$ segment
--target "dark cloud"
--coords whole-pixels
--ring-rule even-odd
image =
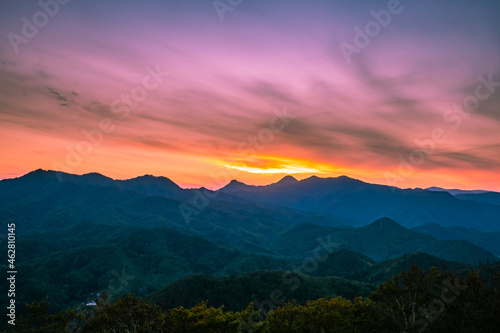
[[[38,79],[45,80],[56,78],[53,75],[49,74],[42,70],[37,70],[35,73],[35,75]]]
[[[302,116],[291,120],[282,132],[286,141],[298,147],[306,148],[312,151],[341,151],[348,148],[347,142],[343,142],[343,139],[332,130],[319,122],[315,122],[314,117],[310,118],[306,118]]]
[[[500,87],[496,87],[494,91],[490,97],[486,100],[481,103],[478,109],[475,113],[486,117],[497,122],[500,122]],[[500,80],[500,70],[493,75],[493,81],[499,84]],[[470,91],[475,92],[475,85],[473,89]],[[484,75],[485,79],[489,75]],[[477,87],[477,82],[476,85]]]
[[[152,136],[147,135],[149,136],[139,136],[132,140],[135,142],[146,146],[147,146],[163,150],[175,151],[179,150],[180,147],[173,142],[168,138],[166,137]]]
[[[257,97],[261,99],[267,99],[276,103],[290,103],[295,105],[300,104],[294,97],[293,93],[282,86],[284,85],[273,84],[269,82],[256,80],[256,81],[248,83],[241,86],[242,89],[253,94]]]
[[[402,89],[415,82],[416,78],[412,73],[402,76],[392,77],[379,75],[375,74],[375,68],[362,53],[353,64],[354,71],[359,81],[364,87],[359,90],[372,92],[377,98],[373,107],[373,112],[383,116],[389,110],[395,117],[391,118],[392,122],[399,120],[405,123],[409,121],[414,120],[417,116],[421,121],[426,111],[421,100],[411,96]]]
[[[436,154],[431,158],[439,165],[444,166],[452,168],[470,168],[486,170],[494,170],[500,168],[500,161],[483,157],[472,153],[458,152],[441,152]]]
[[[1,65],[6,67],[11,66],[16,66],[16,63],[12,61],[7,60],[4,60],[0,61],[0,63]]]
[[[68,99],[60,93],[59,92],[54,90],[50,88],[47,88],[51,94],[55,95],[57,99],[57,100],[65,102],[68,102]]]
[[[114,118],[115,116],[112,112],[110,106],[100,103],[102,102],[96,101],[92,101],[91,103],[87,105],[82,107],[84,110],[94,115],[101,117],[110,117]],[[78,96],[78,94],[77,94],[73,96]]]

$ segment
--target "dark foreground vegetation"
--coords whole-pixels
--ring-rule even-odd
[[[378,289],[365,298],[346,299],[342,297],[326,298],[303,302],[283,302],[278,289],[268,296],[273,302],[259,304],[278,304],[278,306],[254,306],[257,302],[239,311],[227,311],[222,307],[214,307],[204,302],[189,308],[180,306],[173,308],[153,303],[151,299],[142,299],[129,294],[112,301],[103,294],[97,301],[97,305],[83,310],[68,310],[52,314],[48,300],[26,305],[26,313],[17,320],[15,328],[9,325],[5,332],[176,332],[210,333],[221,332],[267,332],[271,333],[343,332],[500,332],[500,270],[498,265],[483,267],[467,273],[444,271],[433,268],[425,272],[414,264],[410,269],[379,285]]]

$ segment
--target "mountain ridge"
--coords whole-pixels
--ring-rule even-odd
[[[30,301],[53,294],[55,304],[66,305],[71,301],[81,302],[104,286],[112,270],[130,269],[137,279],[128,287],[144,296],[189,274],[239,274],[243,272],[286,270],[297,266],[320,254],[325,262],[318,262],[316,274],[330,276],[342,275],[346,277],[314,280],[318,282],[311,295],[318,296],[317,291],[336,293],[337,282],[347,294],[351,288],[367,287],[345,279],[371,277],[370,284],[405,268],[412,262],[433,264],[451,260],[472,264],[499,260],[490,253],[470,240],[438,239],[430,234],[408,230],[408,221],[402,222],[393,216],[417,215],[417,222],[429,222],[422,217],[434,216],[422,213],[422,207],[429,207],[433,215],[451,217],[445,222],[454,223],[456,214],[449,212],[457,207],[470,207],[475,214],[467,226],[477,226],[481,218],[480,209],[494,207],[480,202],[458,199],[448,193],[433,193],[425,190],[397,189],[365,183],[345,176],[334,178],[311,177],[300,181],[286,176],[276,183],[261,187],[251,187],[236,181],[232,185],[253,189],[236,195],[203,189],[183,189],[168,178],[146,175],[126,180],[114,180],[97,173],[79,175],[63,174],[61,182],[56,171],[36,170],[22,177],[0,181],[0,220],[15,223],[19,238],[16,245],[23,262],[19,264],[26,273],[19,281],[19,286],[28,291],[20,301]],[[495,236],[482,231],[483,244],[490,245],[495,242]],[[364,213],[365,221],[349,219],[359,212]],[[183,214],[183,206],[193,212],[188,221]],[[429,254],[397,258],[414,252],[425,252]],[[440,236],[449,229],[430,230]],[[256,274],[265,282],[269,273]],[[468,232],[454,227],[459,236]],[[214,283],[223,290],[225,284]],[[277,280],[273,286],[281,286]],[[213,279],[202,279],[208,283]]]

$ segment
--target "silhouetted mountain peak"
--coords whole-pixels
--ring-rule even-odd
[[[342,180],[356,180],[356,179],[349,177],[345,175],[340,175],[342,176],[337,177],[337,179]]]
[[[295,184],[299,182],[297,179],[290,175],[288,175],[286,176],[276,183],[273,185],[286,185]]]
[[[16,178],[10,179],[5,179],[1,181],[6,182],[10,182],[15,180],[19,180],[27,185],[30,184],[33,186],[35,186],[33,182],[43,182],[43,183],[57,180],[55,171],[45,170],[41,169],[37,169],[35,170],[30,172],[22,176]]]
[[[232,179],[228,185],[229,186],[248,186],[242,182],[239,181],[235,179],[233,179],[233,181]]]
[[[331,177],[323,178],[314,175],[310,177],[303,180],[302,182],[316,184],[321,184],[342,183],[365,183],[357,179],[349,177],[345,175],[342,175],[338,177]]]
[[[49,170],[45,170],[40,168],[26,174],[20,178],[28,177],[26,178],[33,177],[45,177],[49,175],[53,175],[56,171]]]
[[[27,175],[31,175],[29,174],[33,175],[40,174],[48,173],[50,171],[46,170],[40,168],[38,169],[37,169],[28,173]]]
[[[99,173],[93,172],[91,173],[83,174],[81,177],[91,180],[102,181],[112,181],[114,180]]]
[[[303,180],[304,181],[315,181],[323,179],[324,178],[321,178],[315,175],[312,176]]]
[[[124,183],[129,184],[148,186],[157,186],[167,188],[171,188],[180,189],[180,187],[174,182],[168,178],[161,176],[159,177],[147,174],[148,175],[145,175],[130,179],[123,181]]]
[[[112,184],[114,180],[101,174],[95,172],[81,175],[71,174],[58,171],[51,170],[37,169],[19,178],[27,179],[31,181],[51,181],[56,180],[59,182],[68,180],[73,181],[80,183],[85,183],[97,185]]]
[[[391,229],[395,229],[408,230],[390,218],[385,217],[377,220],[371,224],[365,227],[367,228],[372,228]]]
[[[238,191],[247,189],[254,186],[247,185],[237,180],[233,179],[233,180],[221,189],[221,190],[226,191]]]

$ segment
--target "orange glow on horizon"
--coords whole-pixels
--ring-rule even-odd
[[[300,174],[320,174],[331,173],[335,171],[331,166],[300,159],[296,159],[273,156],[257,156],[244,159],[233,159],[228,162],[224,161],[214,160],[212,162],[224,167],[253,174],[266,174],[270,175],[277,174],[285,175]]]

